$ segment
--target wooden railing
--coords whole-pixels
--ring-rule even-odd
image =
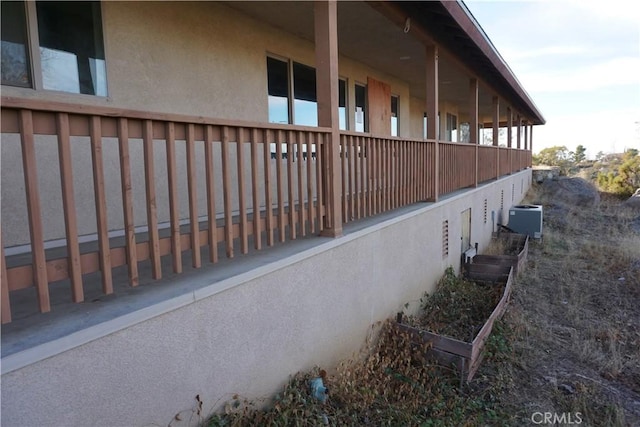
[[[471,144],[444,142],[439,142],[439,194],[445,194],[460,189],[474,186],[476,181],[476,146]]]
[[[342,215],[345,223],[418,202],[434,199],[435,141],[409,140],[394,138],[377,138],[360,133],[341,133],[340,150],[342,177]]]
[[[513,150],[509,148],[505,147],[499,147],[499,164],[500,176],[506,175],[512,172],[512,158]]]
[[[113,269],[125,265],[130,286],[182,272],[186,263],[197,269],[205,262],[217,263],[221,257],[231,257],[323,231],[331,208],[325,201],[328,187],[334,179],[341,179],[342,195],[338,198],[345,223],[422,201],[434,201],[439,196],[531,166],[530,151],[457,143],[387,138],[345,131],[340,134],[338,175],[326,176],[331,129],[323,128],[265,124],[47,102],[2,97],[3,181],[3,208],[12,213],[2,217],[0,266],[2,286],[2,323],[11,321],[11,292],[35,287],[40,312],[50,311],[50,283],[67,281],[73,302],[83,302],[89,274],[100,275],[101,293],[114,293]]]
[[[9,292],[35,286],[40,312],[50,311],[49,284],[69,278],[73,301],[80,302],[84,299],[83,275],[101,271],[103,294],[113,293],[112,268],[127,264],[130,286],[139,284],[138,262],[150,260],[152,280],[162,278],[161,256],[171,255],[173,273],[181,273],[183,266],[183,252],[189,251],[193,268],[202,266],[201,247],[208,247],[208,261],[215,264],[222,250],[228,258],[248,253],[250,237],[255,249],[323,230],[323,196],[323,150],[329,134],[328,129],[225,122],[193,117],[123,111],[115,109],[44,103],[3,98],[2,111],[3,145],[13,135],[19,147],[15,161],[22,162],[31,262],[23,265],[7,265],[4,250],[0,258],[2,273],[2,322],[11,321]],[[40,201],[52,197],[40,190],[42,167],[59,169],[63,213],[52,211]],[[64,235],[60,236],[66,248],[66,256],[51,258],[45,247],[45,236],[52,236],[43,227],[43,216],[63,216]],[[94,226],[86,228],[86,212],[79,212],[73,185],[84,180],[93,181]],[[86,167],[73,159],[72,148],[80,150],[82,145],[91,147],[91,173],[82,175]],[[97,234],[98,250],[81,252],[79,228]],[[108,230],[124,229],[125,246],[114,246]],[[118,170],[111,169],[105,174],[105,156],[115,154],[119,159]],[[115,196],[106,192],[115,174],[119,177],[121,192]],[[144,199],[146,219],[134,217],[135,205]],[[58,150],[58,166],[40,152],[50,152],[51,145]],[[167,203],[158,204],[158,190],[161,186],[167,189]],[[114,209],[122,213],[121,222],[107,217]],[[133,175],[144,175],[144,184],[138,187]],[[4,244],[8,235],[6,225],[9,219],[3,217]],[[159,227],[159,217],[167,220],[166,228]],[[78,214],[82,216],[83,225],[79,226]],[[141,239],[140,226],[146,232]]]
[[[484,145],[478,145],[478,182],[484,182],[498,177],[498,162],[499,148],[494,146]]]

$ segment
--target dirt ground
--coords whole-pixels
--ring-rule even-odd
[[[579,424],[593,426],[640,426],[640,234],[634,231],[632,225],[640,216],[640,211],[622,207],[619,201],[604,196],[600,204],[593,208],[568,206],[561,200],[547,200],[534,186],[525,202],[544,205],[544,239],[530,245],[528,268],[518,279],[511,304],[504,318],[510,350],[506,356],[489,359],[481,371],[481,377],[471,385],[475,393],[492,392],[500,407],[514,411],[514,425],[553,424],[544,422],[546,416],[557,425]]]

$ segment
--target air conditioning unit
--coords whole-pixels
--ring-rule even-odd
[[[508,227],[512,230],[518,233],[527,235],[533,238],[538,239],[542,237],[543,215],[543,209],[541,205],[515,205],[509,209],[509,216]]]

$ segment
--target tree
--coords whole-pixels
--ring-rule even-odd
[[[582,145],[578,145],[574,154],[574,161],[577,165],[586,159],[586,148]]]
[[[640,157],[637,150],[632,149],[626,151],[623,157],[623,163],[615,170],[604,173],[599,173],[597,177],[598,186],[604,191],[612,193],[622,197],[630,197],[640,185]]]
[[[573,154],[568,150],[566,146],[556,146],[543,149],[538,154],[533,156],[533,165],[539,165],[556,166],[560,168],[560,172],[562,175],[566,175],[572,163]]]

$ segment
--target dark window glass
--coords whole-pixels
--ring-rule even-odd
[[[392,96],[391,99],[391,136],[398,136],[398,129],[399,107],[399,100],[397,96]]]
[[[339,130],[347,130],[347,114],[346,101],[347,97],[346,93],[347,89],[345,80],[339,80]]]
[[[288,66],[287,62],[278,60],[267,56],[268,90],[268,100],[269,122],[274,123],[282,123],[286,124],[290,123],[289,116],[289,106]]]
[[[106,66],[103,43],[102,21],[99,2],[56,2],[40,1],[36,3],[43,84],[44,89],[103,96],[107,96],[106,71]]]
[[[2,85],[6,85],[28,87],[32,87],[31,80],[27,36],[26,15],[24,2],[2,1],[1,4],[1,81]]]
[[[355,84],[355,130],[359,132],[368,132],[368,127],[366,105],[366,87],[361,85]]]
[[[294,62],[293,65],[294,89],[294,124],[312,126],[318,126],[317,96],[316,95],[316,74],[314,68]]]

